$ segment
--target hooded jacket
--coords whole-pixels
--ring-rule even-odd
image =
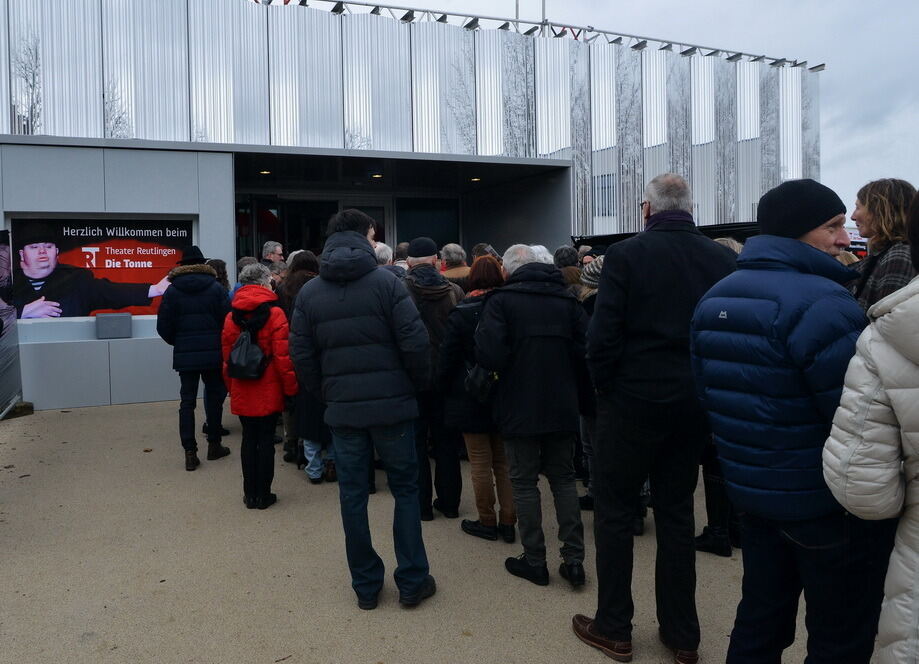
[[[321,259],[320,278],[311,280],[301,290],[294,305],[291,333],[291,352],[300,382],[326,404],[325,421],[329,426],[361,429],[391,425],[417,418],[416,390],[430,381],[429,339],[418,312],[402,282],[389,271],[377,268],[376,258],[367,239],[355,231],[334,233],[328,238]]]
[[[437,375],[437,364],[439,360],[439,351],[445,335],[448,316],[455,306],[463,299],[464,293],[461,287],[445,278],[432,264],[420,264],[410,268],[404,282],[420,314],[430,339],[430,352],[432,371],[432,377]]]
[[[270,289],[257,285],[245,285],[238,290],[233,299],[232,308],[248,320],[257,317],[264,322],[253,336],[254,341],[271,360],[261,378],[254,380],[235,379],[228,376],[226,364],[231,350],[241,331],[233,318],[233,312],[227,314],[222,334],[222,350],[224,379],[231,397],[231,412],[236,415],[258,417],[279,413],[284,410],[284,396],[294,396],[297,392],[297,383],[288,350],[288,326],[285,314],[277,304],[277,297]]]
[[[906,287],[877,302],[868,312],[871,323],[858,339],[856,354],[849,365],[841,401],[823,452],[824,477],[835,498],[850,512],[863,519],[883,519],[901,516],[894,550],[889,563],[876,650],[878,661],[887,664],[919,661],[919,543],[919,375],[919,278],[914,278]]]
[[[213,268],[204,264],[179,266],[171,270],[168,276],[171,283],[163,295],[157,316],[157,331],[161,338],[173,347],[173,367],[175,371],[211,370],[220,369],[222,365],[220,339],[224,319],[230,307],[226,292],[217,281],[217,275]]]
[[[476,359],[481,366],[498,374],[494,408],[495,420],[503,437],[526,437],[549,433],[576,433],[579,429],[579,407],[585,397],[584,390],[589,386],[585,361],[586,314],[565,283],[561,274],[553,264],[529,263],[518,268],[503,287],[493,290],[487,299],[475,335]]]
[[[840,509],[823,480],[821,455],[841,393],[845,371],[855,349],[855,342],[867,322],[858,304],[844,286],[856,273],[825,253],[795,239],[762,235],[749,239],[737,261],[738,270],[715,285],[700,301],[692,321],[693,367],[701,399],[709,417],[730,497],[738,510],[771,519],[792,521],[819,518]]]

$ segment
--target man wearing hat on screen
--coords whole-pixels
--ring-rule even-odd
[[[869,662],[874,644],[886,571],[896,522],[861,520],[845,512],[828,489],[823,476],[822,453],[841,394],[845,375],[858,337],[867,322],[860,306],[844,287],[856,274],[835,259],[850,244],[845,225],[845,206],[834,192],[811,179],[787,181],[766,193],[759,201],[757,215],[761,235],[749,238],[737,260],[737,270],[710,289],[696,307],[691,329],[693,366],[699,396],[708,414],[729,496],[742,518],[743,586],[726,662],[780,662],[782,651],[793,643],[801,591],[807,603],[808,661]]]
[[[179,436],[185,455],[185,469],[192,472],[199,464],[194,413],[197,397],[199,382],[203,382],[208,446],[207,460],[216,460],[230,453],[229,449],[221,444],[222,422],[222,406],[226,393],[222,376],[221,331],[230,306],[226,291],[217,281],[217,274],[211,266],[205,264],[205,258],[197,246],[184,247],[178,266],[169,272],[168,278],[172,285],[165,292],[158,311],[157,332],[167,344],[173,345],[173,369],[180,374]]]
[[[418,394],[420,416],[415,430],[419,470],[419,497],[422,520],[433,520],[433,507],[449,518],[457,518],[461,492],[461,475],[456,434],[445,429],[443,395],[432,386]],[[420,314],[430,338],[432,376],[437,374],[436,367],[449,313],[464,296],[462,288],[446,279],[435,267],[438,251],[436,243],[429,237],[418,237],[410,241],[407,261],[410,268],[404,282]],[[435,460],[433,487],[428,451],[429,445]],[[435,489],[438,497],[431,503]]]
[[[19,318],[47,318],[85,316],[98,309],[119,309],[124,307],[149,305],[152,298],[162,295],[169,284],[166,277],[156,284],[118,283],[94,277],[90,269],[58,263],[59,248],[56,228],[48,224],[37,222],[28,224],[13,240],[18,248],[19,266],[13,277],[13,301]]]

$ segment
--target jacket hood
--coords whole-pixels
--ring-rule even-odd
[[[245,285],[236,291],[232,303],[232,308],[243,311],[252,311],[260,305],[266,302],[278,301],[277,295],[268,288],[257,285]]]
[[[792,270],[824,277],[840,284],[845,284],[859,277],[859,272],[848,268],[831,256],[799,240],[770,235],[758,235],[748,239],[737,261],[738,269],[769,270]]]
[[[376,256],[370,244],[365,237],[354,231],[342,231],[331,235],[327,240],[320,261],[320,278],[336,282],[347,282],[356,280],[377,268]]]
[[[449,292],[453,289],[451,282],[441,275],[433,265],[427,264],[420,264],[410,268],[405,278],[415,288],[417,295],[423,299],[429,299],[434,300],[439,299]]]
[[[574,299],[568,287],[560,270],[553,265],[535,262],[526,264],[518,268],[508,279],[504,286],[496,290],[496,292],[509,291],[529,292],[564,297]]]
[[[914,363],[919,365],[919,336],[916,323],[919,318],[919,277],[916,277],[901,289],[880,300],[868,309],[868,316],[873,322],[876,331],[900,353]]]
[[[175,267],[169,272],[168,277],[169,281],[178,289],[186,293],[193,293],[202,291],[214,283],[217,277],[216,271],[210,266],[203,264],[194,264]]]

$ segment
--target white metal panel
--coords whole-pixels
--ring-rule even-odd
[[[12,109],[10,90],[10,50],[8,21],[9,15],[8,0],[0,0],[0,109]],[[7,134],[11,133],[11,110],[7,112],[0,112],[0,133]],[[5,405],[0,398],[0,409]]]
[[[801,111],[802,115],[802,177],[820,180],[820,120],[819,73],[801,70],[802,83]]]
[[[535,38],[536,68],[536,109],[537,153],[539,157],[566,158],[570,157],[571,139],[571,126],[570,122],[571,94],[569,63],[569,55],[570,41],[559,38]]]
[[[803,131],[802,108],[802,69],[795,67],[781,67],[779,71],[779,124],[780,146],[780,180],[798,179],[803,177]]]

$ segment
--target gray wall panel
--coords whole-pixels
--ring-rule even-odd
[[[714,68],[715,119],[716,125],[715,187],[717,200],[714,223],[732,223],[736,221],[737,189],[736,171],[737,167],[737,112],[736,93],[737,77],[735,64],[720,57],[714,56]]]
[[[370,14],[355,14],[343,18],[343,63],[345,131],[345,148],[362,149],[412,151],[412,108],[410,34],[409,24]]]
[[[475,81],[475,39],[473,31],[437,22],[412,23],[412,96],[414,151],[472,155],[476,152]]]
[[[311,147],[340,148],[344,146],[342,74],[342,19],[340,15],[316,9],[294,5],[273,4],[269,9],[269,61],[271,112],[271,144]]]
[[[780,162],[780,146],[779,69],[763,62],[759,64],[760,70],[760,108],[761,170],[762,176],[761,189],[764,193],[781,183]]]
[[[104,129],[106,138],[138,138],[151,140],[190,141],[188,83],[188,29],[187,0],[167,2],[138,2],[134,0],[102,0],[104,92]]]
[[[642,84],[641,53],[626,47],[616,46],[616,83],[615,88],[617,108],[616,113],[616,125],[619,162],[619,176],[617,180],[618,232],[640,231],[643,225],[639,205],[643,199],[644,177],[643,167],[642,108]]]
[[[105,195],[105,211],[110,212],[147,213],[198,213],[198,161],[196,153],[171,151],[107,149],[104,153]]]
[[[172,348],[159,338],[141,339],[112,340],[108,342],[109,360],[111,368],[111,404],[139,403],[178,399],[180,383],[177,373],[172,370]],[[143,376],[142,381],[137,378]]]
[[[820,136],[819,87],[820,81],[818,73],[802,70],[802,96],[801,100],[802,124],[802,139],[803,161],[802,177],[820,181]]]
[[[13,133],[96,138],[103,136],[101,37],[100,0],[8,0],[11,64],[12,97],[15,110]]]
[[[269,7],[249,2],[225,2],[221,0],[189,0],[189,50],[191,109],[191,137],[193,141],[268,145],[269,141],[267,15]]]
[[[5,211],[60,212],[99,212],[104,210],[103,150],[99,149],[34,146],[4,145],[0,148],[2,156],[2,174]]]
[[[88,341],[71,341],[56,343],[21,343],[19,348],[22,371],[23,400],[32,402],[36,410],[110,405],[110,390],[108,341]]]
[[[235,208],[233,159],[232,155],[224,153],[203,153],[197,153],[198,161],[198,199],[199,221],[197,233],[197,243],[207,257],[219,258],[226,261],[229,266],[235,265]]]

